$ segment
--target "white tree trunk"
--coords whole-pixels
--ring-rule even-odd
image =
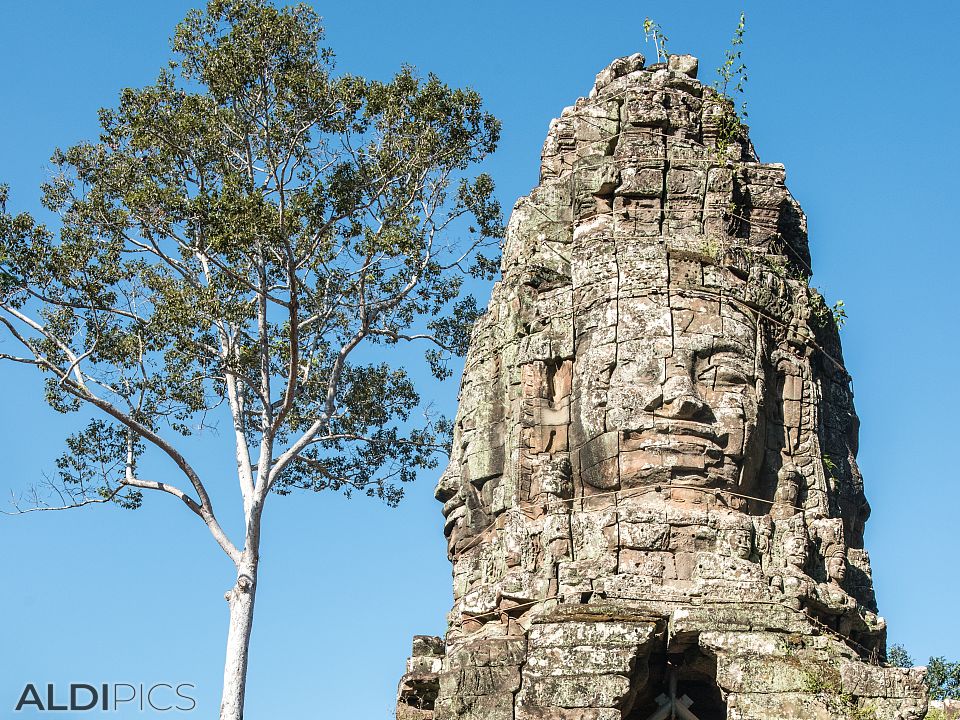
[[[220,720],[242,720],[243,713],[248,661],[248,653],[254,613],[257,571],[259,558],[256,549],[247,548],[242,557],[236,585],[225,594],[229,604],[229,626],[226,651],[223,690],[220,714]]]

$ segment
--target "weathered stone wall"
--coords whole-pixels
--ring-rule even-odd
[[[782,165],[760,163],[744,129],[718,143],[724,103],[696,80],[697,60],[685,55],[645,69],[642,55],[618,59],[598,76],[593,90],[552,123],[543,149],[540,185],[515,205],[505,238],[501,279],[475,328],[462,382],[452,458],[438,485],[453,568],[454,600],[444,641],[418,639],[399,693],[398,718],[516,720],[545,718],[599,720],[657,717],[738,718],[920,718],[926,708],[921,673],[884,667],[885,625],[877,614],[863,532],[869,510],[856,464],[857,420],[832,314],[808,283],[811,270],[804,214],[787,189]]]

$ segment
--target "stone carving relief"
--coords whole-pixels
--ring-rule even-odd
[[[886,627],[877,613],[862,532],[869,511],[855,459],[857,422],[837,331],[811,287],[805,216],[786,188],[784,166],[760,162],[745,132],[720,156],[716,140],[722,103],[711,89],[696,82],[697,61],[684,55],[650,67],[636,54],[601,71],[592,92],[552,122],[543,150],[540,185],[516,204],[505,236],[502,272],[485,314],[476,324],[462,382],[451,459],[436,488],[453,568],[454,603],[432,686],[419,669],[435,661],[438,645],[419,641],[424,654],[401,684],[398,718],[615,719],[658,717],[802,718],[836,716],[828,702],[809,690],[802,668],[824,665],[884,678],[884,692],[864,689],[855,702],[878,698],[879,717],[916,718],[923,713],[922,677],[882,666]]]

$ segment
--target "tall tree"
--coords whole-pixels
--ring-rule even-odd
[[[221,719],[241,719],[257,584],[262,513],[270,494],[302,490],[360,491],[395,504],[418,468],[430,468],[447,441],[447,423],[414,412],[422,406],[411,376],[384,351],[370,352],[365,346],[422,342],[435,377],[448,377],[447,358],[463,352],[478,306],[460,291],[466,276],[491,276],[495,264],[483,252],[502,231],[491,179],[471,168],[496,148],[499,126],[475,94],[404,68],[388,83],[333,73],[333,53],[320,47],[323,33],[319,17],[306,5],[278,9],[266,0],[211,0],[204,11],[191,11],[174,32],[172,60],[150,87],[122,90],[117,107],[100,111],[101,138],[54,153],[55,174],[44,187],[44,205],[61,219],[49,227],[7,209],[7,188],[0,188],[0,359],[33,366],[45,376],[46,402],[60,412],[90,411],[87,427],[66,439],[67,451],[57,462],[57,493],[66,501],[48,504],[39,494],[32,509],[62,509],[103,502],[136,509],[150,492],[173,494],[200,520],[235,567],[235,583],[228,593],[229,619]],[[224,460],[242,495],[244,536],[237,543],[226,534],[210,499],[211,482],[188,459],[182,438],[219,415],[230,419],[236,456]],[[145,477],[141,471],[149,454],[166,458],[169,476]]]

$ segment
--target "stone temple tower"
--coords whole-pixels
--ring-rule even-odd
[[[513,209],[504,244],[502,277],[474,331],[462,382],[451,461],[438,484],[453,570],[454,601],[445,638],[418,637],[398,693],[398,720],[577,720],[921,718],[927,708],[922,671],[885,667],[885,622],[878,616],[863,533],[869,511],[856,461],[858,424],[833,314],[807,282],[811,272],[804,214],[786,187],[784,166],[760,162],[743,126],[730,129],[723,100],[696,80],[697,59],[682,55],[648,67],[640,54],[616,60],[598,75],[593,90],[552,123],[543,149],[540,184]]]

